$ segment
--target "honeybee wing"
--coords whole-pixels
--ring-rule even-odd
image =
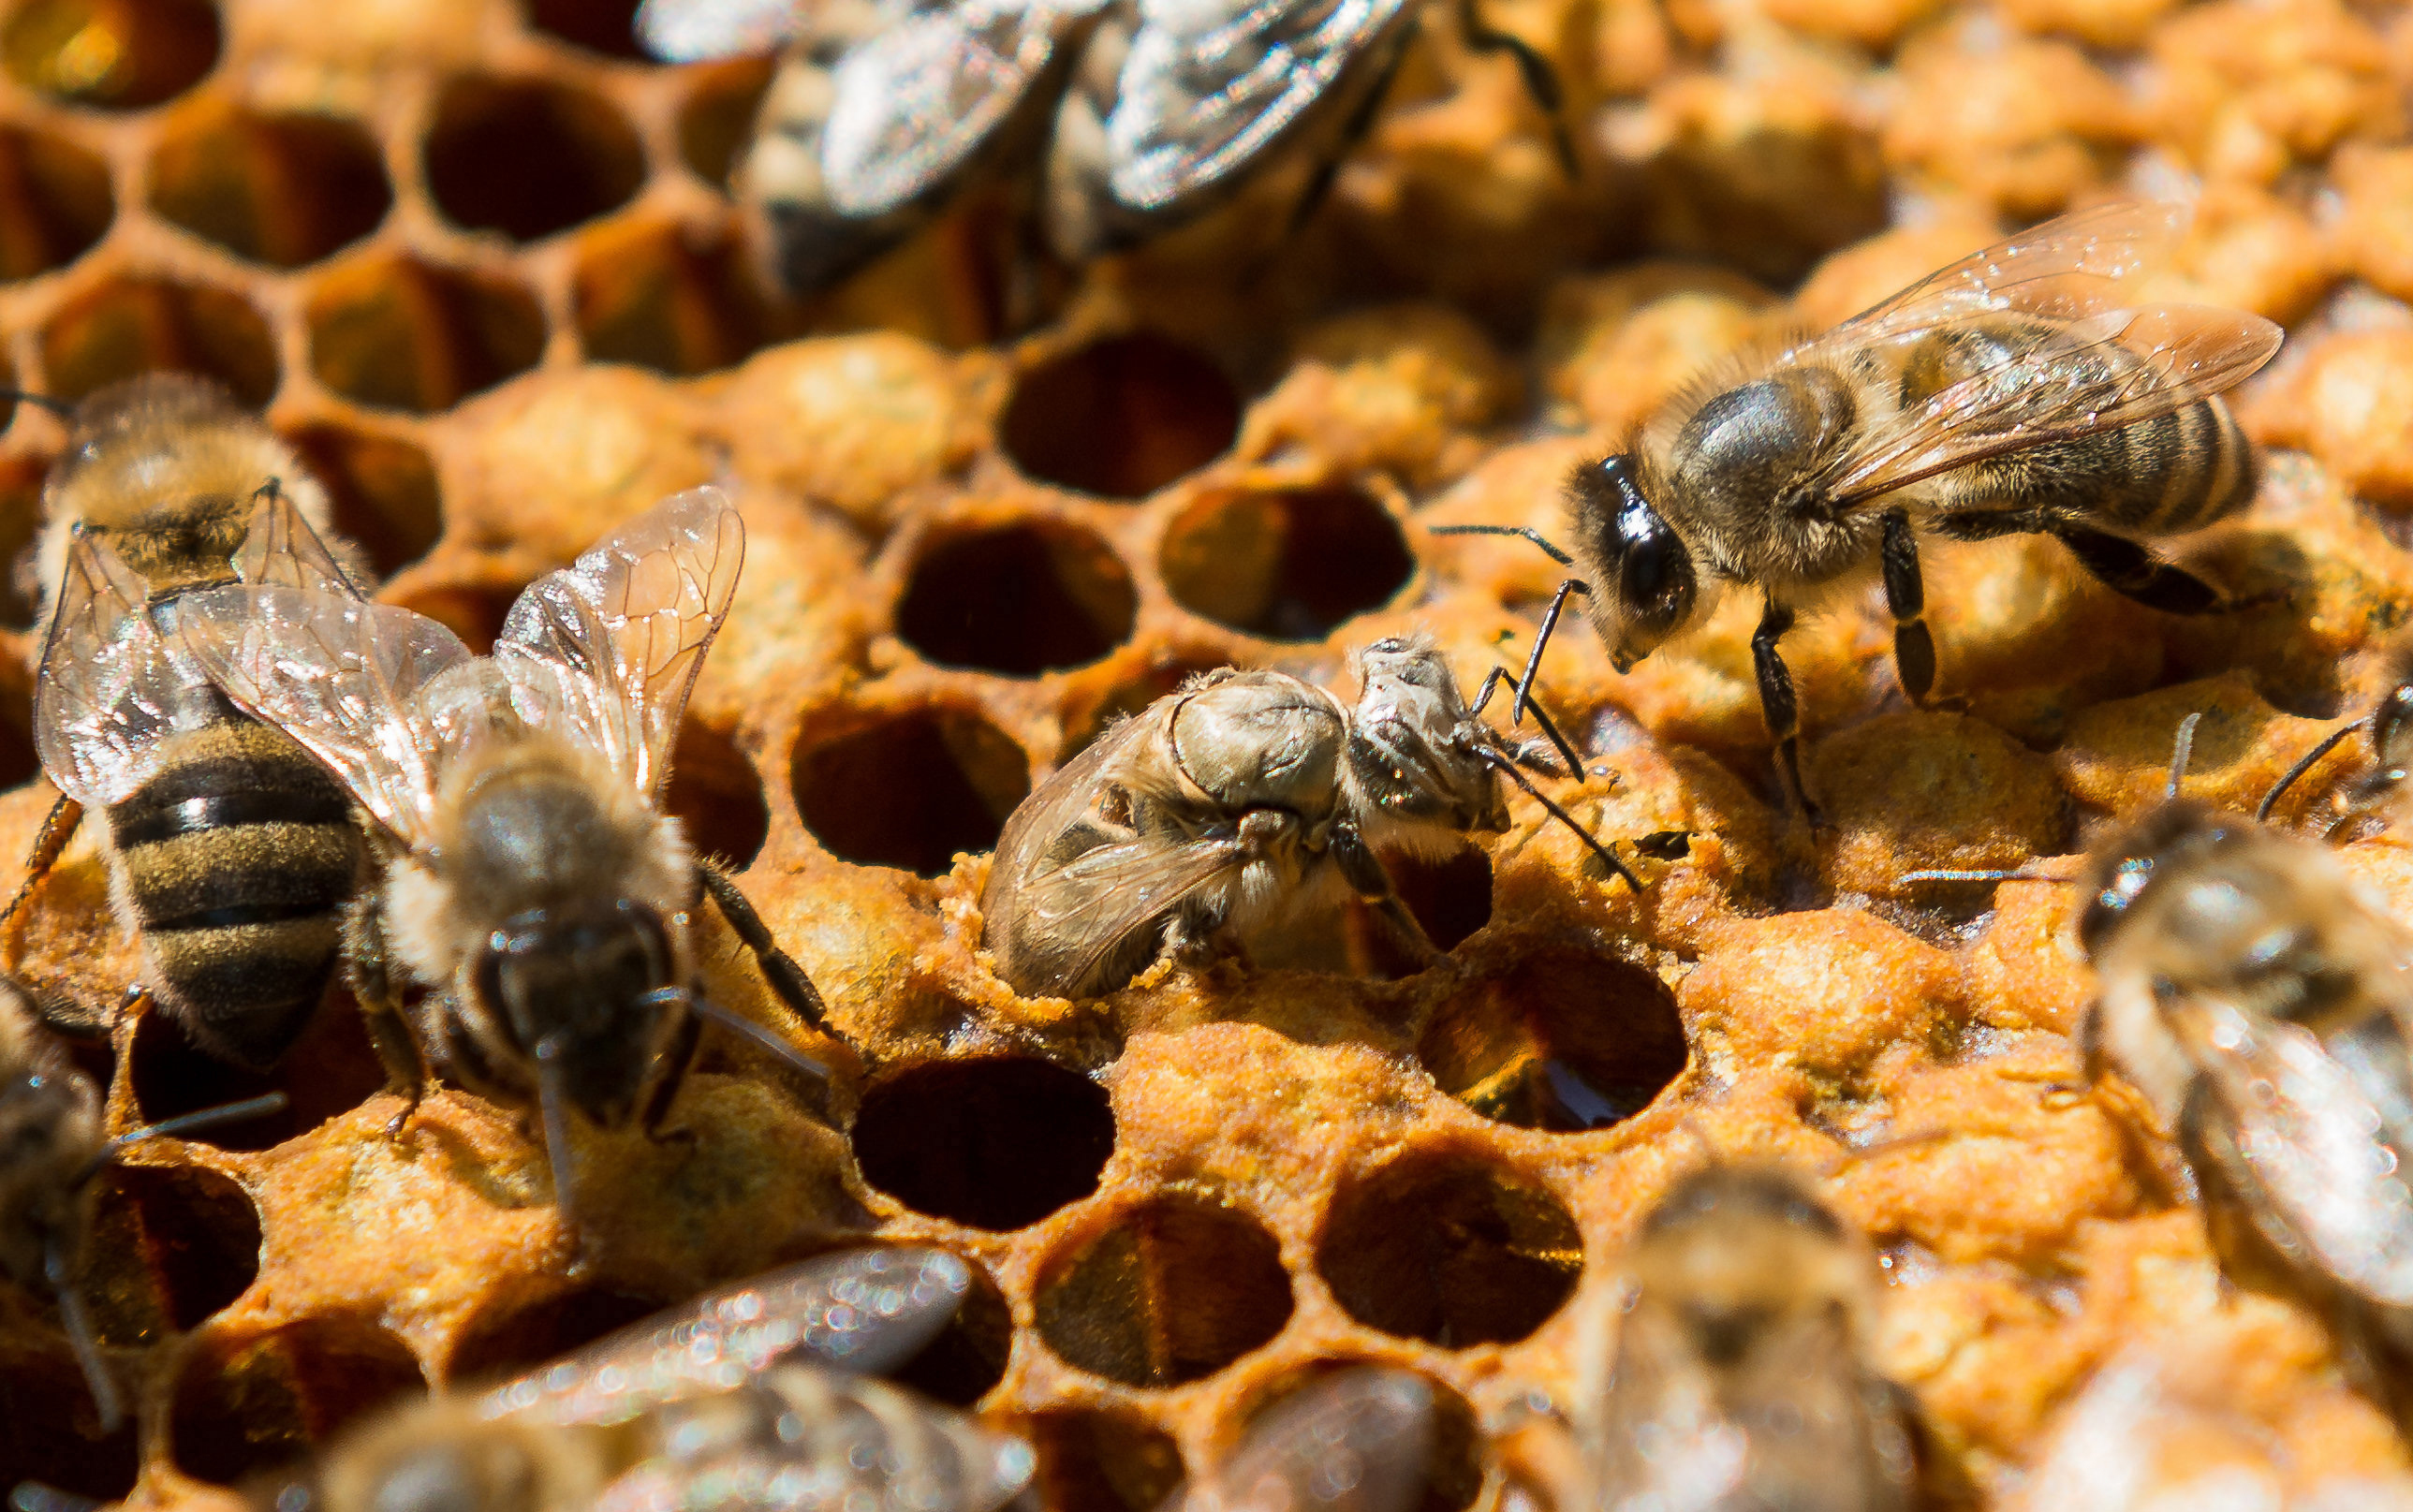
[[[159,631],[149,609],[149,585],[96,536],[79,532],[71,542],[34,695],[33,730],[39,763],[61,791],[87,808],[108,806],[132,793],[157,769],[162,736],[207,722],[214,700],[200,673]]]
[[[352,598],[364,597],[360,586],[353,581],[289,497],[280,491],[265,496],[255,509],[234,565],[238,579],[246,584],[284,586]]]
[[[606,756],[640,792],[654,796],[666,778],[681,718],[703,660],[732,602],[744,554],[744,527],[737,511],[721,491],[705,486],[674,496],[620,527],[564,569],[540,579],[524,592],[508,615],[494,652],[531,723],[566,721],[576,737]],[[530,662],[555,675],[525,677]]]
[[[1421,1377],[1399,1371],[1362,1366],[1312,1384],[1275,1408],[1251,1429],[1226,1462],[1173,1494],[1159,1512],[1404,1512],[1424,1490],[1432,1430],[1432,1392]]]
[[[621,1422],[663,1402],[738,1386],[785,1360],[806,1359],[835,1369],[873,1374],[898,1367],[923,1348],[953,1317],[970,1286],[969,1267],[950,1252],[919,1247],[864,1248],[827,1255],[743,1281],[632,1326],[488,1392],[479,1402],[480,1416],[568,1424]]]
[[[431,844],[437,758],[446,732],[429,719],[420,700],[440,677],[475,660],[452,630],[412,611],[333,593],[244,585],[189,592],[178,599],[177,629],[182,645],[211,680],[252,715],[283,730],[330,768],[370,813],[416,850]]]
[[[768,52],[791,39],[801,28],[800,7],[810,0],[644,0],[633,20],[634,37],[650,55],[666,63],[684,63]]]

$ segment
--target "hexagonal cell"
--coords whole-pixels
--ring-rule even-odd
[[[174,1021],[156,1010],[144,1012],[134,1027],[129,1072],[137,1104],[144,1119],[153,1122],[281,1090],[289,1101],[283,1110],[195,1133],[193,1139],[225,1149],[263,1150],[363,1104],[384,1087],[384,1075],[353,1001],[341,988],[331,990],[305,1030],[273,1072],[264,1075],[230,1066],[196,1049]]]
[[[991,1057],[924,1063],[884,1076],[866,1090],[851,1134],[865,1179],[916,1209],[974,1227],[1000,1231],[1023,1227],[1094,1193],[1116,1138],[1116,1124],[1107,1093],[1090,1079],[1044,1060],[1026,1057]]]
[[[1403,855],[1384,857],[1397,895],[1440,950],[1449,951],[1488,923],[1492,911],[1492,870],[1488,857],[1479,849],[1470,845],[1441,860]]]
[[[1000,1288],[983,1267],[967,1262],[971,1285],[954,1317],[930,1343],[900,1369],[888,1372],[891,1378],[941,1402],[970,1409],[1001,1380],[1010,1356],[1013,1328],[1012,1311]]]
[[[1582,1238],[1567,1208],[1542,1185],[1489,1155],[1461,1147],[1416,1149],[1345,1181],[1333,1205],[1317,1255],[1317,1267],[1344,1311],[1371,1328],[1455,1349],[1488,1342],[1514,1342],[1530,1336],[1571,1296],[1582,1266]]]
[[[169,1330],[189,1330],[233,1302],[257,1279],[262,1229],[253,1203],[233,1180],[199,1165],[116,1165],[103,1172],[92,1234],[85,1249],[81,1287],[97,1333],[112,1345],[153,1345]]]
[[[604,56],[646,62],[648,56],[637,43],[633,22],[639,0],[526,0],[526,20],[530,27]]]
[[[314,261],[370,233],[383,219],[393,200],[377,141],[356,122],[321,114],[263,114],[221,104],[180,115],[166,130],[153,154],[149,174],[151,205],[164,218],[245,259],[287,269]]]
[[[1037,1468],[1033,1483],[1039,1505],[1061,1512],[1147,1512],[1163,1503],[1185,1477],[1184,1465],[1172,1436],[1121,1413],[1066,1408],[1032,1415],[1015,1423],[1036,1450]]]
[[[197,83],[215,65],[221,46],[220,18],[211,0],[22,0],[0,26],[0,61],[16,82],[52,97],[104,109],[129,110],[158,104]]]
[[[536,241],[614,210],[633,197],[645,176],[642,148],[633,127],[606,100],[586,92],[549,82],[473,75],[453,80],[441,95],[422,150],[428,187],[442,214],[454,224],[470,230],[496,230],[517,242]]]
[[[914,710],[798,750],[792,767],[792,791],[805,824],[831,852],[847,861],[905,867],[925,876],[944,875],[957,852],[976,852],[993,847],[1006,816],[1029,791],[1029,764],[1019,747],[977,713],[949,709]]]
[[[217,378],[248,406],[264,407],[278,386],[278,359],[266,320],[242,296],[220,289],[141,276],[120,276],[110,280],[59,307],[43,329],[41,341],[51,393],[63,400],[74,401],[107,384],[154,370],[184,370]]]
[[[1481,1492],[1485,1476],[1485,1437],[1472,1403],[1451,1387],[1428,1376],[1422,1378],[1432,1394],[1433,1417],[1423,1495],[1410,1505],[1417,1512],[1457,1512],[1473,1505]],[[1244,1422],[1251,1428],[1300,1390],[1330,1375],[1372,1362],[1357,1360],[1320,1360],[1275,1375],[1245,1411]],[[1398,1369],[1384,1361],[1385,1369]]]
[[[1191,677],[1216,669],[1222,664],[1214,659],[1173,657],[1153,663],[1144,672],[1104,691],[1103,695],[1068,705],[1062,716],[1064,737],[1058,763],[1067,763],[1085,749],[1115,720],[1140,713],[1157,700],[1171,693]]]
[[[664,795],[664,810],[682,821],[689,843],[698,855],[717,859],[731,872],[743,871],[761,851],[768,837],[770,817],[760,776],[731,736],[690,719],[683,724],[673,752],[671,776]]]
[[[520,1307],[489,1307],[473,1317],[444,1365],[447,1383],[469,1384],[517,1374],[555,1359],[661,1310],[667,1303],[661,1298],[642,1297],[600,1285],[566,1291]]]
[[[1530,952],[1506,974],[1474,986],[1447,1001],[1429,1023],[1417,1054],[1441,1087],[1489,1119],[1528,1128],[1569,1134],[1607,1127],[1635,1115],[1680,1075],[1689,1059],[1686,1038],[1672,992],[1649,970],[1573,949],[1547,947]]]
[[[1049,359],[1022,376],[1000,419],[999,441],[1008,457],[1028,478],[1118,500],[1142,498],[1227,452],[1237,433],[1241,408],[1238,392],[1221,367],[1207,356],[1159,334],[1140,333],[1103,339]]]
[[[0,280],[22,280],[67,264],[96,245],[115,215],[113,194],[106,164],[97,156],[62,140],[38,131],[13,127],[0,130]]]
[[[1351,487],[1274,491],[1218,490],[1204,494],[1182,510],[1163,538],[1160,564],[1167,591],[1186,609],[1231,628],[1274,640],[1319,641],[1351,617],[1387,604],[1412,576],[1415,564],[1397,524],[1375,499]]]
[[[304,307],[313,370],[327,387],[361,404],[423,413],[448,408],[466,397],[535,366],[542,354],[546,327],[535,297],[514,281],[485,274],[437,268],[408,257],[370,259],[330,271],[314,284]]]
[[[44,1338],[29,1330],[13,1333],[0,1357],[0,1482],[13,1487],[28,1479],[98,1502],[120,1502],[132,1490],[138,1472],[136,1425],[129,1417],[112,1436],[97,1438],[98,1419],[85,1377],[63,1338]]]
[[[942,538],[922,551],[896,611],[898,636],[934,662],[1020,676],[1094,662],[1131,636],[1138,601],[1130,572],[1110,546],[1093,533],[1060,520],[1033,520]]]
[[[574,315],[586,357],[591,361],[627,363],[682,377],[733,365],[761,347],[768,335],[768,313],[745,275],[742,252],[732,236],[700,237],[675,225],[605,226],[582,242],[572,289]]]
[[[1156,1197],[1049,1260],[1034,1297],[1035,1322],[1043,1339],[1065,1361],[1112,1380],[1143,1387],[1172,1386],[1208,1376],[1275,1338],[1295,1310],[1289,1276],[1281,1265],[1278,1241],[1251,1217],[1217,1202],[1183,1193]]]
[[[766,56],[732,59],[691,67],[691,88],[677,115],[677,134],[681,156],[691,171],[710,184],[728,189],[740,154],[749,139],[760,106],[777,67],[777,58]]]
[[[375,573],[383,578],[424,556],[441,534],[440,497],[436,470],[425,452],[408,441],[332,422],[301,428],[284,437],[328,492],[334,526],[363,548]]]
[[[175,1388],[169,1429],[175,1465],[197,1478],[227,1486],[299,1459],[363,1414],[425,1387],[417,1365],[403,1342],[366,1319],[337,1314],[300,1321],[263,1334],[207,1340],[186,1357]]]

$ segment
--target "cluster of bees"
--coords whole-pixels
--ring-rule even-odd
[[[708,902],[801,1021],[836,1036],[812,982],[660,804],[685,704],[736,589],[746,531],[736,506],[711,487],[671,497],[526,590],[485,656],[425,616],[383,602],[299,459],[211,384],[158,374],[86,398],[46,489],[36,749],[62,796],[13,908],[24,906],[81,821],[96,822],[120,923],[140,937],[145,995],[211,1055],[256,1069],[279,1059],[342,970],[405,1111],[439,1077],[527,1115],[551,1156],[555,1202],[575,1220],[570,1119],[660,1131],[707,1029],[747,1035],[816,1072],[808,1058],[703,991],[695,932]],[[1358,652],[1355,700],[1269,670],[1208,673],[1114,727],[1035,790],[1005,824],[981,906],[992,969],[1024,996],[1097,997],[1154,966],[1264,955],[1283,933],[1362,902],[1414,960],[1440,954],[1395,892],[1385,857],[1445,853],[1509,825],[1504,781],[1534,799],[1636,893],[1647,885],[1612,841],[1591,835],[1536,785],[1585,763],[1532,697],[1546,646],[1575,597],[1621,671],[1699,625],[1729,592],[1762,597],[1754,662],[1779,771],[1804,820],[1793,687],[1779,645],[1801,613],[1881,586],[1903,692],[1927,704],[1939,664],[1924,618],[1918,540],[2050,535],[2109,588],[2169,614],[2219,615],[2243,602],[2152,549],[2249,504],[2260,464],[2219,396],[2271,359],[2281,333],[2253,315],[2123,301],[2181,228],[2168,206],[2120,202],[2073,214],[1963,259],[1826,334],[1739,355],[1680,393],[1569,484],[1565,565],[1521,677],[1492,668],[1473,702],[1429,639],[1383,639]],[[2405,939],[2314,839],[2183,800],[2184,730],[2166,803],[2100,845],[2080,873],[1913,873],[1937,888],[2043,880],[2085,889],[2079,939],[2100,981],[2081,1038],[2091,1096],[2124,1083],[2184,1154],[2229,1269],[2316,1301],[2371,1393],[2413,1422],[2413,1070],[2397,1010]],[[1067,257],[1123,245],[1210,204],[1275,141],[1359,128],[1415,13],[1400,0],[1315,8],[966,3],[910,14],[822,12],[775,81],[743,182],[772,265],[792,289],[816,288],[901,235],[974,172],[1034,174],[1047,238]],[[499,1512],[506,1508],[995,1508],[1026,1492],[1029,1446],[878,1380],[942,1326],[969,1282],[952,1255],[895,1248],[849,1252],[738,1284],[480,1396],[417,1403],[351,1432],[274,1496],[280,1512]],[[1869,1363],[1875,1277],[1864,1240],[1815,1198],[1805,1174],[1705,1159],[1643,1223],[1585,1337],[1591,1356],[1574,1401],[1540,1408],[1531,1503],[1622,1508],[1910,1507],[1931,1473],[1915,1403]],[[123,1407],[77,1290],[96,1173],[126,1142],[193,1132],[193,1118],[110,1136],[97,1098],[22,1001],[0,1000],[0,1269],[53,1298],[107,1430]],[[1365,1368],[1324,1378],[1271,1412],[1178,1505],[1396,1512],[1417,1495],[1431,1432],[1431,1393],[1413,1374]],[[792,7],[649,0],[640,27],[669,56],[735,51],[795,23]],[[2351,794],[2359,816],[2403,791],[2413,762],[2413,666],[2368,721],[2375,767]],[[1537,720],[1529,743],[1481,719],[1511,683],[1509,729]]]

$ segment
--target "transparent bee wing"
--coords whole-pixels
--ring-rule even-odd
[[[1362,1366],[1335,1374],[1299,1391],[1255,1424],[1225,1463],[1177,1491],[1159,1509],[1164,1512],[1406,1512],[1425,1488],[1432,1429],[1432,1393],[1423,1379],[1404,1371]]]
[[[209,678],[252,715],[285,731],[335,773],[364,808],[416,850],[431,844],[437,757],[443,747],[420,716],[419,696],[439,678],[475,659],[449,629],[407,609],[290,587],[240,586],[189,592],[176,600],[180,643]]]
[[[159,737],[209,721],[216,703],[204,675],[159,630],[148,606],[149,585],[96,535],[79,534],[71,543],[35,690],[33,721],[36,749],[44,770],[60,790],[86,807],[106,807],[132,793],[155,771],[162,754]]]
[[[934,190],[965,167],[999,128],[1016,114],[1069,35],[1096,6],[1095,0],[1059,6],[1042,0],[957,0],[915,10],[848,51],[834,72],[835,99],[823,129],[821,150],[830,207],[844,216],[871,217],[893,212]]]
[[[1225,181],[1264,153],[1333,88],[1336,80],[1360,58],[1391,40],[1413,13],[1406,0],[1139,0],[1140,25],[1130,45],[1105,126],[1109,185],[1116,200],[1135,211],[1161,211]]]
[[[792,38],[801,28],[800,8],[811,0],[643,0],[632,23],[637,40],[652,57],[670,63],[692,62],[769,52]]]
[[[687,1306],[642,1322],[486,1393],[478,1405],[482,1417],[525,1416],[559,1424],[613,1422],[629,1418],[658,1404],[740,1385],[784,1360],[802,1358],[849,1371],[877,1373],[905,1363],[947,1325],[970,1288],[970,1268],[952,1253],[933,1248],[865,1248],[828,1255],[729,1285]]]
[[[234,565],[238,578],[245,584],[283,586],[357,599],[364,596],[287,495],[279,491],[264,496],[255,509]]]
[[[494,654],[516,686],[545,687],[546,694],[522,712],[534,724],[568,720],[567,734],[604,754],[642,793],[656,794],[666,777],[682,714],[706,652],[728,611],[743,559],[744,527],[737,511],[721,491],[705,486],[673,497],[614,532],[567,568],[541,577],[522,595],[506,619]],[[515,658],[545,663],[557,676],[532,680],[510,665]]]
[[[1024,882],[1022,903],[1033,941],[1031,969],[1043,979],[1073,992],[1129,937],[1246,861],[1244,850],[1235,838],[1185,840],[1168,837],[1147,837],[1097,847]]]

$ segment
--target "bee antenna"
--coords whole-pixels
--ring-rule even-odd
[[[158,1137],[182,1137],[191,1133],[280,1111],[289,1106],[289,1099],[283,1091],[274,1091],[251,1099],[195,1111],[148,1124],[113,1138],[111,1147],[112,1152],[128,1145]]]
[[[2351,734],[2370,722],[2370,717],[2354,720],[2329,734],[2285,772],[2260,800],[2254,816],[2258,823],[2266,823],[2280,796],[2322,759]]]
[[[90,1390],[104,1438],[114,1434],[125,1420],[123,1394],[102,1357],[81,1291],[75,1286],[70,1256],[62,1229],[52,1228],[45,1237],[43,1247],[44,1274],[56,1298],[64,1329]],[[16,1492],[11,1493],[11,1503],[16,1505]]]
[[[1954,1137],[1957,1131],[1946,1128],[1934,1128],[1887,1137],[1862,1149],[1848,1149],[1820,1169],[1818,1173],[1821,1179],[1830,1178],[1860,1163]]]
[[[2025,881],[2066,883],[2075,882],[2077,878],[2033,871],[2021,867],[2010,869],[1958,869],[1943,868],[1917,870],[1902,874],[1896,881],[1909,882],[1963,882]]]
[[[1517,537],[1527,541],[1538,547],[1561,566],[1574,566],[1573,557],[1531,527],[1487,525],[1443,525],[1428,526],[1428,533],[1434,535],[1485,535]]]
[[[564,1036],[557,1032],[541,1038],[535,1047],[540,1112],[555,1193],[555,1207],[565,1223],[575,1231],[578,1227],[574,1200],[574,1158],[570,1148],[561,1065]]]
[[[1642,882],[1612,852],[1580,824],[1562,807],[1541,793],[1511,760],[1488,747],[1477,747],[1476,755],[1507,776],[1526,793],[1543,806],[1551,816],[1565,825],[1638,896],[1644,890]]]
[[[0,389],[0,399],[12,403],[29,403],[63,418],[71,418],[75,409],[74,404],[52,396],[13,389]]]
[[[698,993],[676,988],[664,990],[679,992],[688,1011],[718,1027],[740,1035],[825,1085],[832,1079],[829,1065],[808,1055],[765,1027]]]
[[[2178,798],[2190,760],[2196,730],[2202,717],[2201,710],[2189,715],[2181,722],[2176,738],[2165,790],[2165,802]]]
[[[10,1491],[7,1505],[12,1512],[96,1512],[104,1504],[30,1478],[20,1483]]]

